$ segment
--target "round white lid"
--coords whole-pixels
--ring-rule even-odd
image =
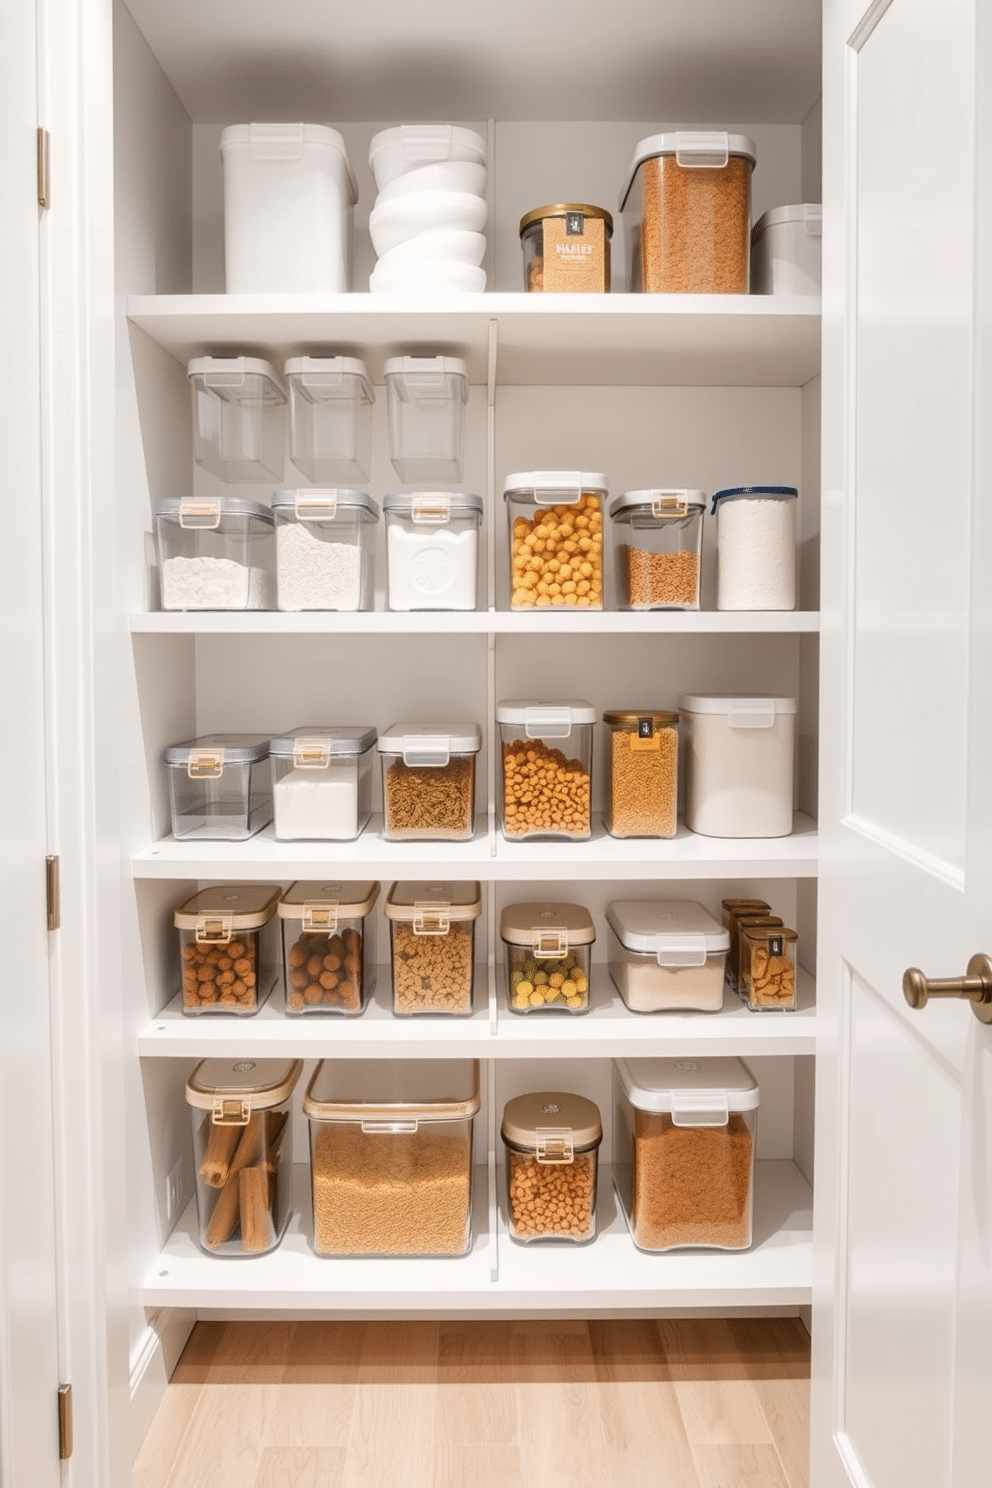
[[[529,493],[555,494],[560,502],[577,501],[582,494],[593,492],[605,495],[608,490],[608,481],[605,473],[571,470],[535,470],[510,473],[505,477],[503,488],[504,496]]]

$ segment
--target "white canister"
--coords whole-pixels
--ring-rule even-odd
[[[687,695],[679,698],[686,765],[685,822],[691,831],[711,837],[781,837],[792,832],[796,698],[741,695]]]
[[[482,498],[472,493],[436,492],[386,494],[382,507],[386,522],[387,602],[391,611],[437,610],[475,610],[477,597],[478,537],[482,514]]]
[[[819,295],[821,291],[822,265],[822,204],[805,203],[772,208],[760,217],[751,232],[751,291],[760,294]]]
[[[721,611],[793,610],[796,606],[796,508],[798,489],[785,486],[744,486],[715,492],[710,512],[717,517],[717,609]]]

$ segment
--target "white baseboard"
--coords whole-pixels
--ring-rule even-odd
[[[162,1309],[149,1316],[147,1327],[131,1353],[129,1426],[132,1445],[131,1460],[137,1455],[163,1397],[167,1385],[198,1316],[193,1309]]]

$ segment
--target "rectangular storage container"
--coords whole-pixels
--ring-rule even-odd
[[[371,817],[376,730],[372,726],[303,725],[269,741],[272,781],[274,835],[281,840],[348,841],[358,837]]]
[[[664,1058],[623,1060],[614,1062],[614,1133],[613,1172],[617,1195],[636,1247],[647,1252],[694,1247],[741,1251],[751,1246],[755,1142],[760,1090],[746,1065],[732,1057],[710,1057],[697,1059]]]
[[[602,208],[582,203],[557,203],[535,209],[525,214],[519,224],[524,270],[524,289],[529,292],[604,293],[611,290],[611,244],[613,221],[611,214]]]
[[[290,460],[314,484],[366,481],[370,475],[372,419],[374,391],[365,363],[357,358],[334,355],[293,357],[285,362],[283,370],[289,394],[290,435]]]
[[[194,459],[204,468],[227,482],[268,482],[283,476],[286,392],[278,374],[268,362],[258,358],[205,356],[191,360],[187,367],[193,410]]]
[[[161,607],[164,611],[265,610],[274,608],[276,593],[273,546],[274,524],[271,509],[257,502],[234,496],[217,498],[162,498],[155,504],[154,523],[159,573]]]
[[[472,1246],[473,1124],[480,1105],[478,1061],[389,1059],[370,1062],[357,1060],[323,1061],[317,1065],[302,1104],[309,1121],[315,1252],[322,1256],[437,1256],[465,1254]]]
[[[755,898],[736,898],[725,898],[721,902],[721,923],[730,936],[730,942],[724,976],[725,985],[731,986],[731,961],[735,953],[736,921],[739,915],[770,915],[771,907],[766,901]]]
[[[717,609],[722,611],[789,610],[796,608],[797,528],[797,488],[785,486],[747,486],[719,491],[713,495],[712,512],[716,518],[717,577]]]
[[[436,882],[397,882],[392,885],[384,905],[390,932],[393,1013],[399,1016],[434,1015],[468,1016],[472,1013],[475,972],[475,927],[483,906],[479,882]]]
[[[275,521],[277,596],[280,611],[356,611],[374,608],[375,529],[380,515],[373,498],[354,488],[308,488],[276,490],[271,501]]]
[[[269,738],[263,735],[215,733],[166,747],[164,759],[169,791],[172,832],[176,840],[196,839],[226,841],[247,840],[273,820],[273,801],[269,759]]]
[[[591,779],[595,709],[586,701],[549,702],[509,700],[496,704],[496,718],[501,740],[501,829],[508,840],[520,840],[533,837],[585,840],[591,836]]]
[[[644,710],[640,711],[608,710],[602,715],[607,732],[606,745],[604,818],[607,831],[616,838],[643,837],[673,838],[676,834],[678,823],[678,732],[679,716],[677,712]]]
[[[797,933],[788,927],[745,925],[740,930],[740,966],[737,991],[744,1004],[753,1011],[795,1011],[797,1004]]]
[[[479,542],[483,505],[481,498],[473,493],[422,491],[386,495],[382,501],[386,525],[387,603],[392,611],[441,610],[467,611],[476,609]]]
[[[619,608],[637,611],[659,609],[698,610],[700,602],[701,545],[705,500],[703,491],[647,489],[625,493],[610,504],[618,600]]]
[[[507,1228],[511,1239],[524,1244],[543,1241],[585,1243],[595,1238],[598,1156],[603,1134],[600,1111],[593,1101],[571,1093],[539,1091],[518,1096],[505,1103],[500,1131],[505,1151],[505,1185]]]
[[[527,471],[511,473],[504,480],[504,493],[509,531],[510,608],[523,610],[559,608],[602,609],[604,588],[603,548],[604,510],[608,487],[604,474],[575,471]]]
[[[186,1082],[186,1100],[191,1109],[199,1247],[210,1255],[235,1256],[259,1255],[277,1248],[291,1216],[292,1156],[290,1100],[303,1067],[303,1060],[210,1058],[198,1064]]]
[[[626,1006],[635,1012],[648,1013],[671,1010],[720,1011],[723,1005],[725,963],[730,935],[699,902],[662,900],[623,900],[610,903],[607,910],[609,973]]]
[[[741,938],[743,930],[755,927],[781,928],[784,922],[778,917],[761,911],[739,912],[732,916],[729,926],[730,942],[726,964],[725,981],[734,995],[738,995],[740,986]]]
[[[396,723],[379,735],[378,743],[383,773],[383,835],[386,840],[432,840],[469,841],[474,836],[476,759],[481,746],[481,730],[478,725],[461,723],[430,725]]]
[[[585,1013],[590,1007],[591,963],[592,946],[596,938],[593,918],[583,906],[559,901],[538,901],[506,905],[500,916],[500,935],[504,948],[507,1004],[512,1012],[524,1014],[539,1012]]]
[[[464,437],[464,408],[468,395],[467,366],[462,359],[437,355],[388,357],[384,369],[387,397],[389,440],[391,461],[401,481],[412,483],[436,481],[458,482],[461,478]]]
[[[715,837],[772,837],[789,835],[792,830],[796,698],[743,695],[687,695],[679,698],[686,763],[685,822],[692,832]]]
[[[380,890],[377,882],[299,881],[290,886],[278,904],[282,943],[286,1013],[293,1016],[314,1014],[357,1015],[364,1011],[374,987],[376,975],[375,920],[372,912]]]
[[[267,884],[221,884],[201,890],[174,911],[173,922],[178,931],[182,979],[182,1012],[191,1016],[210,1014],[248,1016],[255,1014],[267,999],[279,975],[279,954],[276,912],[281,889]]]
[[[751,290],[759,294],[816,295],[821,293],[822,269],[822,205],[818,203],[781,206],[764,212],[751,231]]]

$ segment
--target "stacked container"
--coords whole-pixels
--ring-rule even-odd
[[[626,1006],[635,1012],[648,1013],[677,1010],[719,1012],[723,1005],[725,963],[730,935],[701,904],[689,901],[623,900],[610,903],[607,910],[610,975]]]
[[[591,951],[596,937],[593,919],[584,907],[570,903],[540,901],[505,906],[500,917],[500,934],[504,947],[508,1007],[515,1013],[554,1012],[585,1013],[590,1007]]]
[[[164,756],[169,792],[172,833],[176,840],[242,841],[251,837],[273,820],[273,802],[269,763],[269,738],[263,735],[215,733],[167,747]]]
[[[265,884],[223,884],[201,890],[174,911],[174,925],[178,929],[182,984],[182,1012],[187,1015],[214,1014],[248,1016],[257,1013],[277,981],[279,961],[276,913],[281,889]]]
[[[202,356],[189,361],[187,371],[192,399],[195,462],[226,482],[266,482],[281,478],[283,471],[286,390],[276,370],[264,359],[241,356]]]
[[[482,909],[481,887],[478,882],[395,882],[385,900],[385,913],[390,929],[394,1013],[400,1016],[433,1015],[469,1016],[472,1012],[475,963],[475,926]]]
[[[273,553],[274,521],[271,509],[257,502],[232,495],[215,498],[166,497],[155,503],[154,524],[159,572],[161,608],[166,611],[261,610],[274,608],[276,589]]]
[[[372,609],[374,601],[375,528],[380,514],[370,495],[352,488],[309,488],[276,490],[271,501],[276,535],[276,565],[278,608],[283,611],[329,610],[346,612]]]
[[[481,730],[478,725],[461,723],[430,725],[396,723],[379,735],[378,744],[383,770],[383,835],[386,840],[469,841],[474,836],[476,759],[481,747]]]
[[[495,715],[501,737],[501,827],[507,840],[520,840],[533,837],[585,840],[591,836],[591,778],[595,709],[586,701],[549,702],[509,700],[497,704]]]
[[[373,136],[368,159],[379,191],[369,217],[369,231],[378,259],[368,282],[371,292],[433,293],[439,291],[482,292],[486,286],[486,270],[482,267],[486,247],[485,230],[488,212],[486,193],[486,146],[483,136],[469,129],[448,125],[417,124],[392,127]]]
[[[299,882],[290,885],[277,906],[281,926],[286,1012],[291,1015],[325,1014],[356,1015],[364,1011],[373,989],[376,975],[375,920],[371,913],[380,892],[376,882]]]
[[[699,609],[702,524],[705,508],[705,494],[700,490],[649,489],[627,492],[610,505],[614,543],[618,602],[620,609],[639,610],[667,609],[694,610]]]
[[[339,355],[305,355],[287,360],[282,371],[289,391],[290,457],[294,465],[313,483],[367,481],[370,471],[373,387],[363,360]]]
[[[475,610],[477,595],[479,532],[482,516],[482,500],[475,494],[431,491],[385,495],[382,507],[386,522],[387,600],[390,609],[396,611],[433,610]]]
[[[460,358],[431,354],[392,356],[385,362],[384,377],[387,392],[388,430],[391,461],[400,479],[407,483],[457,482],[461,477],[464,436],[464,409],[468,396],[467,364]]]
[[[584,1243],[595,1238],[598,1152],[603,1137],[599,1108],[587,1098],[564,1092],[535,1092],[512,1098],[505,1106],[500,1130],[505,1150],[507,1224],[511,1239],[523,1244],[542,1241]]]
[[[603,605],[603,546],[604,508],[608,487],[605,474],[576,471],[528,471],[509,474],[503,483],[509,528],[510,608],[515,609],[574,608],[601,609]]]
[[[269,741],[272,776],[274,835],[281,840],[349,841],[358,837],[372,816],[373,754],[377,731],[372,726],[303,725]]]

